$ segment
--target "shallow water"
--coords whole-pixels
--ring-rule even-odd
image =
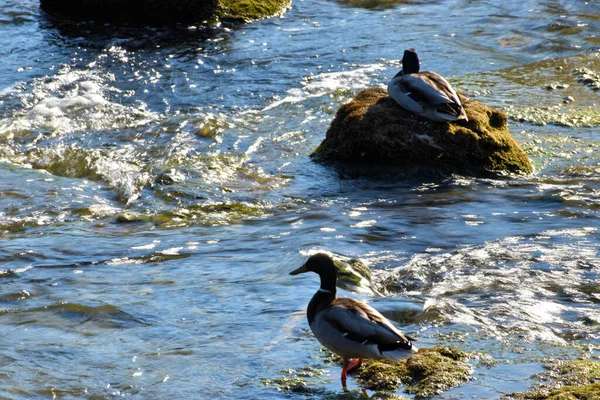
[[[488,354],[494,361],[491,367],[475,365],[474,380],[436,398],[494,397],[531,387],[544,358],[600,357],[600,290],[597,284],[600,272],[600,131],[594,117],[600,94],[571,72],[583,66],[600,74],[600,3],[589,1],[473,1],[295,1],[285,16],[242,25],[159,28],[118,28],[108,25],[56,23],[41,12],[36,1],[6,0],[0,12],[0,276],[1,398],[65,397],[102,398],[132,395],[142,398],[305,398],[307,394],[279,391],[262,380],[280,378],[285,370],[310,366],[328,371],[308,384],[316,397],[338,393],[340,367],[327,361],[308,330],[303,311],[317,284],[317,276],[288,277],[288,273],[316,249],[365,260],[375,273],[373,293],[344,293],[374,304],[425,347],[443,344]],[[398,69],[402,51],[409,46],[419,49],[424,68],[438,71],[471,96],[510,113],[510,130],[527,152],[536,168],[534,175],[488,179],[391,176],[349,179],[331,168],[313,163],[307,155],[320,143],[337,108],[364,87],[385,85]],[[570,118],[578,112],[591,117],[583,122]],[[556,82],[569,87],[546,89]]]

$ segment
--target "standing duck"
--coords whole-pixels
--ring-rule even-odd
[[[414,49],[406,49],[401,63],[403,68],[388,84],[388,94],[403,108],[434,121],[447,121],[468,120],[466,113],[456,92],[445,78],[434,72],[429,71],[419,72],[420,65],[417,53]]]
[[[290,273],[291,276],[307,272],[314,272],[318,274],[321,282],[320,287],[310,301],[307,310],[308,323],[314,335],[322,345],[343,358],[341,381],[344,390],[347,390],[346,382],[347,372],[359,366],[364,358],[385,358],[395,361],[405,358],[419,350],[411,343],[412,339],[404,335],[398,330],[382,315],[378,311],[366,304],[351,298],[337,298],[336,293],[337,272],[332,259],[324,253],[320,253],[311,256],[305,264]],[[351,357],[358,359],[350,362]]]

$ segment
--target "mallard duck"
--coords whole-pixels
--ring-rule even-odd
[[[320,277],[320,287],[314,295],[308,305],[307,312],[308,323],[314,335],[322,345],[343,358],[341,381],[344,390],[347,390],[346,382],[347,372],[359,366],[364,358],[385,358],[395,361],[405,358],[419,350],[412,343],[413,339],[404,335],[376,310],[363,302],[350,298],[337,298],[336,293],[336,286],[337,274],[333,261],[327,254],[319,253],[309,257],[306,263],[289,274],[295,275],[307,272],[316,272]],[[350,361],[353,357],[357,360]]]
[[[445,78],[434,72],[429,71],[419,72],[420,65],[417,53],[414,49],[406,49],[401,63],[403,68],[388,84],[388,93],[402,108],[434,121],[447,121],[468,120],[466,113],[456,92]]]

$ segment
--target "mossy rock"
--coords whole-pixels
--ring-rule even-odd
[[[528,157],[513,137],[509,133],[506,114],[490,108],[479,102],[462,98],[464,107],[469,118],[469,122],[434,122],[418,117],[402,108],[387,95],[387,90],[380,88],[370,88],[362,91],[350,102],[340,107],[326,134],[326,138],[311,155],[315,160],[323,162],[334,161],[358,165],[370,164],[399,166],[404,168],[417,167],[445,173],[455,172],[478,176],[492,173],[532,173],[532,167]]]
[[[242,20],[247,22],[281,14],[289,8],[291,4],[291,0],[218,0],[217,15],[220,19],[227,19]]]
[[[126,1],[120,0],[40,0],[40,5],[43,10],[56,17],[63,19],[86,20],[93,20],[122,23],[160,24],[169,23],[195,23],[208,20],[225,19],[230,20],[249,21],[273,16],[281,14],[291,6],[291,0],[130,0]]]
[[[260,380],[265,387],[272,387],[278,391],[292,393],[297,397],[298,395],[308,398],[316,398],[324,400],[363,400],[365,396],[363,391],[356,389],[352,389],[341,393],[336,390],[331,390],[324,387],[319,381],[323,377],[324,370],[320,370],[306,366],[297,371],[293,369],[289,369],[282,371],[282,376],[274,378],[264,378]],[[389,393],[376,393],[370,397],[370,399],[389,400],[409,400],[404,397]]]
[[[446,347],[436,347],[427,349],[420,349],[418,353],[405,360],[394,362],[383,360],[365,360],[357,374],[357,380],[362,387],[371,390],[389,392],[397,391],[400,387],[406,386],[405,391],[420,397],[430,397],[460,385],[471,379],[473,367],[468,363],[469,357],[467,353]]]
[[[123,223],[149,222],[152,220],[151,216],[142,213],[129,211],[124,211],[116,215],[116,222]]]
[[[548,370],[537,377],[544,383],[534,390],[526,392],[515,393],[505,397],[506,399],[521,400],[595,400],[600,399],[600,363],[589,360],[561,361],[559,360],[549,361],[544,367]]]
[[[506,399],[523,400],[596,400],[600,399],[600,383],[577,386],[565,386],[551,390],[541,389],[512,395]]]

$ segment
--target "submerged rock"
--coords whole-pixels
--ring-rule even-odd
[[[567,57],[546,59],[527,64],[521,64],[502,69],[483,72],[479,72],[461,76],[461,87],[476,95],[486,93],[505,93],[499,106],[514,120],[536,125],[583,126],[595,127],[600,126],[600,112],[597,107],[600,84],[600,52],[592,52]],[[512,97],[511,93],[519,93]]]
[[[403,387],[406,393],[413,394],[420,398],[430,397],[461,385],[472,378],[473,367],[469,364],[472,354],[442,346],[432,348],[420,349],[419,352],[407,359],[396,362],[384,360],[365,359],[355,375],[361,390],[353,389],[343,394],[328,391],[321,382],[325,377],[324,370],[316,369],[312,367],[304,367],[299,370],[289,369],[282,371],[282,376],[265,379],[261,380],[264,385],[282,391],[300,393],[311,397],[315,396],[322,399],[365,399],[366,390],[374,391],[370,399],[402,400],[406,398],[394,392]],[[324,362],[342,364],[342,358],[323,348]]]
[[[337,286],[345,290],[372,295],[379,294],[373,286],[372,279],[372,274],[368,266],[367,266],[359,259],[348,259],[334,258],[334,263],[338,277]]]
[[[436,347],[427,349],[420,349],[419,352],[407,359],[396,362],[366,359],[357,374],[357,379],[360,385],[366,389],[371,390],[392,392],[406,385],[406,392],[422,397],[430,397],[460,385],[471,379],[473,368],[468,362],[469,356],[464,352],[446,347]]]
[[[121,23],[140,23],[144,24],[167,23],[192,23],[215,19],[229,19],[247,21],[274,16],[282,13],[291,5],[291,0],[130,0],[126,1],[120,0],[40,0],[40,5],[43,10],[59,18],[82,20],[96,20]]]
[[[578,77],[578,82],[583,84],[593,90],[600,90],[600,74],[594,71],[584,67],[585,68],[580,68],[573,71],[572,74]]]
[[[549,362],[545,366],[547,371],[537,376],[544,384],[531,391],[512,394],[505,399],[522,400],[565,400],[576,399],[585,400],[600,399],[600,363],[589,360],[578,360],[570,361],[554,360]]]
[[[537,125],[543,126],[549,124],[572,127],[595,127],[600,125],[600,112],[597,108],[592,106],[588,107],[565,109],[564,105],[573,103],[575,99],[569,95],[563,100],[563,104],[541,107],[525,107],[517,108],[510,106],[507,110],[510,114],[512,118],[520,122],[528,122]]]
[[[528,157],[508,131],[506,114],[473,100],[462,99],[469,121],[458,123],[438,123],[418,118],[398,105],[389,97],[385,89],[369,88],[361,92],[350,102],[340,107],[326,134],[326,138],[311,155],[317,161],[340,161],[350,164],[363,163],[425,168],[441,172],[456,172],[474,175],[483,175],[493,172],[520,173],[532,173],[532,167]]]
[[[361,390],[353,389],[340,393],[339,391],[327,389],[321,382],[326,370],[320,370],[307,366],[298,370],[290,369],[283,370],[281,377],[265,378],[260,380],[264,386],[273,388],[280,392],[288,392],[292,397],[315,398],[326,400],[361,400],[365,399],[365,394]],[[383,393],[376,393],[369,399],[394,400],[408,400],[403,397],[391,394]]]

